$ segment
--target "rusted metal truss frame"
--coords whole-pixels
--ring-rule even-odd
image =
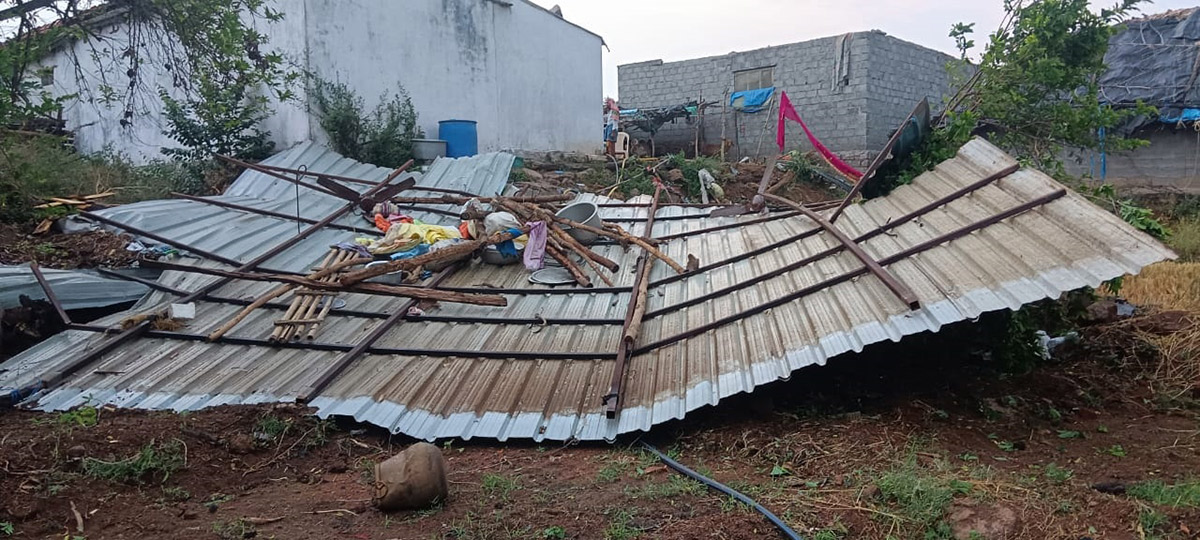
[[[199,203],[277,218],[288,221],[298,222],[306,224],[316,224],[319,220],[298,216],[290,215],[283,213],[207,198],[180,193],[171,193],[175,197]],[[382,231],[338,224],[330,223],[327,227],[331,229],[342,230],[359,234],[382,235]]]
[[[647,314],[647,318],[653,318],[699,304],[749,287],[837,254],[846,249],[843,243],[768,272],[760,274],[720,290],[688,299],[682,302],[661,308]],[[894,219],[853,239],[853,243],[862,243],[921,217],[933,210],[992,183],[1016,171],[1019,167],[1013,166],[986,177],[940,199],[931,202],[907,214]],[[824,229],[817,227],[800,233],[782,241],[789,243],[818,234]],[[654,285],[685,279],[692,274],[668,276]],[[760,249],[747,253],[753,256],[765,251]],[[735,258],[747,258],[745,253]]]
[[[595,360],[612,358],[611,353],[506,352],[406,349],[363,346],[364,341],[355,346],[317,342],[275,343],[259,339],[224,337],[217,343],[296,349],[351,352],[361,348],[357,355],[366,354],[443,357],[463,357],[510,359]],[[802,298],[867,273],[868,269],[864,266],[801,289],[746,310],[689,330],[683,333],[645,345],[630,352],[630,356],[644,354],[747,318],[767,310]],[[1066,195],[1066,189],[1059,189],[990,217],[926,241],[879,260],[881,265],[888,265],[917,255],[941,245],[1052,202]],[[150,330],[148,320],[101,344],[86,356],[97,358],[113,350],[124,341],[139,336],[190,341],[206,341],[205,335]],[[52,381],[60,381],[83,365],[70,365],[51,373],[40,382],[43,387],[51,386]],[[77,330],[108,333],[114,330],[107,327],[75,324],[70,327]],[[315,393],[307,390],[305,397],[316,397]]]
[[[866,266],[857,270],[831,278],[755,307],[674,336],[645,345],[631,352],[630,356],[643,354],[743,319],[814,293],[867,272]],[[887,265],[1052,201],[1064,195],[1066,190],[1059,190],[992,217],[915,246],[899,253],[879,260],[880,264]],[[588,353],[453,351],[433,351],[417,349],[391,349],[369,348],[366,352],[373,354],[410,354],[420,356],[452,356],[510,358],[542,358],[603,359],[612,358],[612,354]],[[83,366],[108,353],[124,342],[148,333],[150,321],[143,321],[66,364],[60,370],[48,374],[40,383],[42,387],[52,386]],[[856,238],[855,242],[861,242],[914,219],[953,200],[961,197],[1015,171],[1016,165],[992,175]],[[324,226],[318,223],[243,266],[248,271]],[[243,338],[230,338],[224,342],[270,346],[291,346],[350,351],[353,347],[347,345],[311,343],[281,344]],[[646,314],[645,318],[650,318],[705,301],[715,295],[729,294],[729,288]],[[221,279],[190,294],[180,302],[185,303],[202,298],[233,280]],[[748,282],[743,287],[797,268],[807,263],[800,261]],[[155,331],[151,336],[196,340],[206,337]],[[321,221],[332,221],[352,209],[352,204]],[[674,281],[678,276],[669,276],[649,286]],[[796,236],[816,234],[821,229],[814,229]],[[814,257],[827,256],[840,245]],[[617,288],[614,292],[628,292],[633,289]],[[483,289],[498,293],[504,293],[495,289]],[[600,292],[594,288],[582,292]],[[111,329],[98,329],[108,333]]]
[[[382,321],[348,351],[329,366],[323,369],[317,379],[300,394],[299,401],[303,403],[307,403],[316,397],[342,373],[354,363],[365,353],[396,324],[404,320],[411,308],[415,307],[418,303],[418,299],[409,299],[402,304],[386,319]],[[463,266],[461,262],[443,270],[426,285],[432,288],[452,275]]]
[[[862,248],[855,240],[849,237],[834,225],[816,213],[799,205],[794,205],[795,210],[802,212],[809,219],[817,223],[822,230],[835,238],[843,248],[855,256],[873,275],[887,286],[909,309],[914,310],[918,309],[920,305],[918,298],[909,287],[885,269],[867,253]],[[781,203],[791,203],[786,199],[770,194],[763,194],[768,199]]]
[[[546,352],[500,351],[436,350],[408,348],[369,347],[362,351],[369,354],[411,356],[423,356],[443,358],[452,357],[500,359],[524,359],[528,360],[543,359],[566,360],[604,360],[612,358],[611,352]],[[296,341],[274,342],[263,339],[232,336],[223,336],[214,341],[210,341],[207,335],[172,331],[167,331],[148,329],[140,337],[155,339],[161,339],[231,345],[240,345],[278,349],[286,349],[316,351],[350,352],[356,345],[311,341]],[[113,333],[115,329],[104,326],[85,324],[72,324],[69,329],[80,331],[109,334]]]
[[[833,224],[853,200],[873,178],[875,174],[889,156],[911,121],[923,108],[928,109],[928,98],[923,98],[908,115],[889,139],[882,150],[877,154],[863,174],[850,190],[844,199],[840,201],[828,221]]]
[[[64,363],[62,367],[55,371],[47,373],[37,384],[42,388],[50,388],[60,383],[66,378],[83,367],[92,363],[129,340],[135,339],[147,333],[151,326],[151,320],[147,318],[134,326],[126,329],[116,336],[100,344],[95,348],[81,353]],[[244,264],[229,259],[239,272],[250,271],[286,250],[291,248],[329,224],[350,212],[357,206],[357,202],[351,202],[341,208]],[[182,298],[179,303],[189,303],[200,299],[233,281],[233,278],[221,278]],[[386,180],[365,194],[369,195],[386,186],[412,164],[411,160],[392,173]],[[409,179],[400,185],[410,185],[415,182]]]
[[[805,287],[788,294],[743,311],[691,329],[681,333],[643,346],[634,352],[635,355],[644,354],[702,334],[794,301],[870,272],[865,265],[856,269]],[[880,265],[889,265],[929,250],[943,244],[1054,201],[1066,195],[1066,189],[1059,189],[990,217],[939,236],[878,260]],[[726,294],[730,292],[728,288],[712,294]],[[802,265],[789,265],[793,270]],[[778,275],[788,270],[783,270],[772,273]],[[654,314],[647,315],[662,314],[665,310],[660,310]],[[678,305],[665,309],[676,310]],[[843,249],[839,246],[831,249]]]
[[[438,322],[472,324],[569,326],[573,325],[586,326],[622,325],[623,319],[550,318],[509,318],[427,315],[406,316],[405,320],[428,322]],[[98,268],[99,273],[107,276],[139,283],[156,290],[181,297],[186,296],[192,292],[164,285],[155,281]],[[390,313],[372,311],[332,308],[329,313],[333,315],[358,318],[377,319],[386,319],[390,317]],[[204,301],[229,305],[247,306],[254,302],[248,299],[211,295],[205,296]],[[287,303],[269,302],[261,306],[265,309],[286,310],[290,307]]]
[[[283,173],[296,174],[318,178],[325,178],[337,181],[373,186],[378,185],[378,182],[364,179],[326,173],[319,173],[308,170],[290,168],[261,164],[256,164],[261,168]],[[446,188],[430,187],[415,185],[410,190],[449,194],[467,197],[483,197],[483,195],[473,193],[465,191]]]
[[[47,299],[52,305],[63,324],[69,326],[73,323],[41,271],[39,264],[35,261],[30,261],[30,269],[39,285],[42,289]]]

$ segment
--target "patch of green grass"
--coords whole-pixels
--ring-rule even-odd
[[[257,537],[257,532],[253,524],[242,519],[238,519],[227,522],[214,522],[212,525],[212,530],[217,537],[223,540],[239,540]]]
[[[628,497],[636,499],[668,499],[686,495],[695,496],[705,493],[704,485],[692,479],[678,475],[673,475],[664,482],[651,482],[639,487],[630,486],[624,491]]]
[[[280,440],[288,433],[292,426],[292,421],[289,419],[284,419],[271,414],[267,414],[259,418],[254,427],[252,433],[256,439],[271,442],[276,442]]]
[[[1165,515],[1157,511],[1150,509],[1144,509],[1139,512],[1138,523],[1142,536],[1146,540],[1157,540],[1165,537],[1159,534],[1169,523],[1169,518]]]
[[[968,482],[948,480],[919,465],[915,455],[910,455],[905,461],[882,474],[876,481],[883,499],[896,508],[896,512],[916,524],[919,528],[927,530],[939,523],[955,494],[971,490]]]
[[[170,503],[181,502],[189,500],[191,497],[191,493],[182,487],[176,486],[162,486],[163,501]]]
[[[1127,454],[1125,450],[1121,444],[1115,444],[1104,450],[1105,452],[1112,456],[1117,457],[1125,457]]]
[[[15,526],[10,522],[4,521],[6,522],[0,522],[0,532],[7,536],[11,536],[15,534]]]
[[[546,528],[541,531],[541,538],[549,540],[560,540],[566,538],[566,530],[560,526],[552,526]]]
[[[37,425],[48,425],[53,424],[69,430],[76,427],[85,428],[94,426],[98,423],[99,417],[99,411],[96,407],[85,405],[71,411],[67,411],[47,417],[34,418],[33,423]]]
[[[626,464],[616,461],[610,461],[603,466],[597,473],[597,482],[602,484],[613,483],[620,479],[624,474],[626,468]]]
[[[735,511],[747,511],[751,508],[739,500],[731,496],[721,498],[720,509],[722,513],[731,513]]]
[[[504,500],[508,500],[510,493],[521,488],[516,478],[509,477],[491,473],[482,475],[482,489],[485,496],[492,497],[497,497]]]
[[[83,462],[83,470],[86,475],[116,482],[140,484],[149,479],[165,483],[173,473],[185,466],[184,446],[179,440],[157,445],[154,441],[142,447],[138,453],[126,459],[111,462],[92,458],[85,458]]]
[[[1054,463],[1050,463],[1045,468],[1043,472],[1047,480],[1054,484],[1059,485],[1063,484],[1073,477],[1073,470],[1061,467]]]
[[[1083,438],[1084,436],[1083,432],[1072,430],[1058,430],[1058,438],[1063,439],[1072,439]]]
[[[632,524],[633,519],[633,515],[626,510],[622,509],[616,511],[612,516],[608,526],[604,532],[604,540],[631,540],[640,536],[641,531]]]
[[[838,521],[835,521],[835,523],[829,527],[820,530],[812,534],[812,540],[841,540],[847,537],[849,531],[847,527]]]
[[[1175,484],[1167,484],[1158,478],[1129,486],[1127,490],[1128,495],[1141,500],[1162,506],[1195,508],[1200,506],[1200,480],[1192,479]]]

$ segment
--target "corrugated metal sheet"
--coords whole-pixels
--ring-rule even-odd
[[[826,233],[793,239],[816,225],[801,217],[751,223],[755,217],[662,219],[696,212],[695,208],[662,207],[653,234],[661,236],[739,222],[743,226],[676,239],[662,246],[676,260],[693,254],[712,269],[652,287],[639,346],[679,337],[668,345],[642,351],[629,362],[623,407],[616,419],[606,419],[599,397],[607,392],[638,250],[603,245],[597,250],[620,263],[615,292],[580,290],[565,294],[544,294],[546,288],[529,284],[523,268],[473,265],[456,273],[442,286],[528,288],[530,294],[510,295],[507,308],[442,304],[426,315],[486,317],[486,322],[402,321],[382,337],[376,347],[531,353],[531,359],[367,354],[351,365],[311,402],[321,416],[344,415],[422,439],[464,437],[600,440],[650,427],[759,385],[789,377],[796,370],[866,346],[974,318],[986,311],[1009,309],[1139,270],[1175,254],[1072,192],[1056,200],[887,266],[917,294],[923,306],[913,312],[871,275],[843,282],[790,302],[773,305],[790,293],[862,266],[844,252],[763,280],[774,271],[834,245]],[[293,401],[342,353],[143,339],[119,348],[36,401],[46,411],[68,408],[88,400],[130,407],[183,410],[221,404]],[[1062,188],[1037,170],[1022,170],[861,243],[872,257],[883,258],[993,216]],[[960,150],[959,155],[889,196],[849,207],[837,225],[853,236],[886,224],[1015,163],[992,145],[977,139]],[[0,366],[0,388],[23,388],[79,350],[99,343],[95,336],[69,331]],[[337,317],[321,330],[320,341],[353,345],[378,324],[378,319]],[[189,332],[206,333],[236,312],[239,307],[204,302]],[[267,336],[278,313],[260,309],[232,333],[250,338]],[[347,308],[391,313],[402,299],[346,294]],[[585,318],[607,324],[502,324],[504,319]],[[263,284],[237,283],[221,289],[221,295],[247,297],[267,289]],[[202,277],[167,275],[165,281],[191,290]],[[597,353],[595,360],[555,359],[549,353]],[[638,217],[644,208],[611,208],[605,216]],[[671,269],[656,263],[650,276],[655,281],[671,278]],[[722,319],[765,305],[774,307],[728,321]],[[710,293],[712,299],[679,309],[670,309]],[[755,248],[771,248],[754,257],[730,261]],[[708,326],[710,330],[688,337],[680,334]]]
[[[297,222],[183,199],[164,199],[119,206],[97,212],[101,216],[225,257],[245,262],[297,233]],[[265,174],[251,170],[243,173],[222,195],[204,198],[237,205],[318,220],[346,205],[345,200]],[[454,189],[482,194],[496,194],[505,187],[515,156],[505,153],[491,153],[465,158],[436,160],[424,174],[405,174],[416,179],[420,186]],[[324,173],[378,182],[386,178],[393,170],[353,161],[315,143],[303,143],[263,161],[266,165]],[[262,266],[277,270],[300,271],[319,261],[325,246],[347,239],[347,231],[328,229],[319,232]],[[453,222],[454,218],[436,213],[415,211],[410,215],[427,223]],[[372,228],[371,223],[355,212],[334,222],[342,225]],[[346,183],[362,193],[371,187],[365,184]],[[458,208],[452,205],[425,205],[432,208],[451,211]],[[414,194],[432,196],[415,190]]]
[[[136,301],[142,298],[150,289],[144,285],[124,280],[105,278],[89,271],[42,268],[42,272],[53,292],[65,309],[69,310],[102,307]],[[19,297],[23,295],[35,299],[45,299],[45,293],[36,280],[28,264],[17,266],[0,265],[0,308],[5,309],[20,306]]]

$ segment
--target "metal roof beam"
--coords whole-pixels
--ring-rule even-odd
[[[633,354],[644,354],[738,321],[807,296],[867,273],[868,269],[865,266],[806,287],[738,313],[727,316],[707,324],[696,327],[671,337],[641,347]],[[1066,195],[1066,190],[1060,189],[1024,203],[999,214],[940,236],[879,260],[880,265],[888,265],[928,250],[945,243],[1056,200]]]

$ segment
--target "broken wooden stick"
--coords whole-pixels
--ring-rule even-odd
[[[619,270],[619,265],[615,262],[598,254],[577,240],[557,225],[554,215],[547,211],[531,204],[525,204],[521,206],[529,211],[532,217],[539,221],[545,222],[549,233],[560,240],[565,246],[578,253],[587,259],[596,263],[615,273]]]
[[[591,282],[578,266],[566,255],[549,241],[546,246],[546,252],[568,270],[575,279],[578,284],[584,287],[592,287]]]
[[[686,269],[681,265],[662,252],[650,242],[643,238],[624,232],[619,233],[606,229],[597,228],[560,217],[554,216],[555,221],[573,228],[577,228],[620,241],[634,243],[648,252],[655,257],[667,264],[678,273],[685,273]]]
[[[465,242],[412,258],[392,261],[385,264],[363,269],[342,276],[338,283],[344,286],[354,285],[373,277],[398,271],[412,270],[430,263],[452,261],[469,255],[486,246],[505,242],[528,232],[528,225],[520,227],[520,234],[513,234],[507,231],[494,234],[487,238]]]
[[[581,256],[582,261],[588,265],[595,272],[597,277],[607,285],[611,287],[613,284],[612,280],[604,274],[603,270],[598,263],[582,253],[558,239],[550,236],[547,240],[547,247],[552,246],[564,255],[564,257],[569,257],[569,253],[573,252],[579,252]],[[583,286],[591,286],[586,284]]]
[[[208,341],[214,341],[220,338],[232,329],[243,320],[252,312],[261,307],[272,300],[290,292],[299,286],[289,284],[281,286],[262,296],[247,306],[226,323],[209,334]]]
[[[280,282],[298,285],[317,290],[342,291],[389,296],[398,296],[423,300],[441,301],[445,302],[502,307],[508,305],[505,296],[456,292],[417,287],[395,286],[372,283],[359,283],[348,287],[335,282],[328,283],[313,280],[303,276],[242,272],[158,262],[158,266],[179,271],[252,281]]]

